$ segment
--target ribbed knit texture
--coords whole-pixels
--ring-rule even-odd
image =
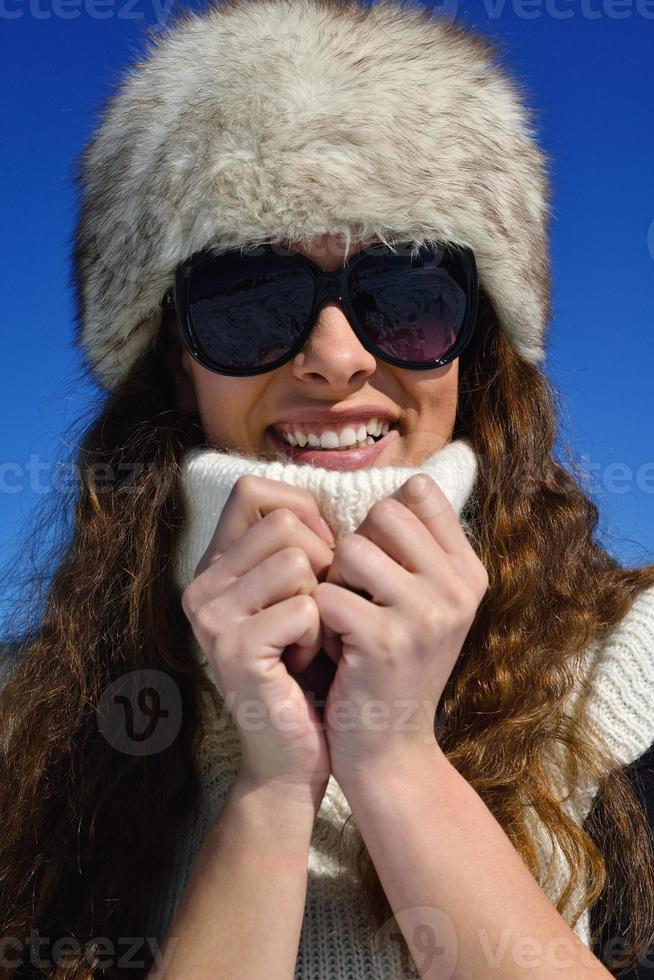
[[[237,478],[249,472],[310,489],[337,538],[356,529],[374,502],[393,492],[414,472],[426,472],[440,484],[467,532],[462,511],[475,485],[478,461],[468,440],[452,441],[419,467],[373,467],[348,473],[275,462],[205,448],[191,450],[183,461],[182,478],[189,514],[175,564],[175,577],[182,590],[192,580],[195,568],[208,545],[225,502]],[[363,908],[354,878],[339,866],[338,847],[343,825],[351,810],[336,780],[331,776],[313,830],[308,867],[307,896],[294,980],[396,980],[404,976],[396,943],[382,934],[372,950],[363,938]],[[648,710],[649,692],[654,681],[654,588],[638,597],[632,610],[604,643],[595,642],[588,647],[582,672],[592,687],[593,718],[599,730],[616,750],[623,765],[634,760],[654,741],[654,715]],[[240,765],[239,736],[210,667],[196,643],[195,652],[212,684],[211,698],[204,698],[204,737],[198,759],[202,788],[200,805],[180,833],[172,876],[153,897],[150,933],[162,943],[204,837],[219,814]],[[597,789],[583,773],[566,808],[581,825],[589,811]],[[557,848],[545,891],[554,903],[570,876],[564,857]],[[545,831],[533,812],[527,816],[539,848],[542,871],[546,869],[552,849]],[[574,928],[581,941],[590,946],[590,918],[586,912]],[[565,794],[560,768],[553,759],[550,765],[553,783]]]
[[[198,562],[209,544],[222,510],[237,479],[248,474],[285,482],[308,490],[315,496],[321,513],[329,524],[337,541],[344,534],[353,532],[364,519],[373,503],[393,493],[412,475],[419,472],[427,473],[439,484],[458,515],[473,488],[477,470],[476,455],[468,439],[460,439],[448,443],[419,466],[381,466],[349,471],[330,470],[320,467],[260,459],[256,457],[198,447],[187,452],[182,468],[182,480],[189,506],[189,514],[176,560],[176,579],[182,589],[192,580]]]

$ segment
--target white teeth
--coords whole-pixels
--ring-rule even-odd
[[[337,433],[331,430],[325,430],[320,437],[320,447],[323,449],[335,449],[339,448],[340,442]]]
[[[335,450],[358,447],[365,445],[373,445],[376,441],[371,434],[367,434],[365,439],[354,438],[352,441],[339,441],[335,432],[328,431],[322,434],[320,439],[312,433],[308,435],[305,443],[314,448],[330,450]],[[282,434],[281,438],[293,447],[302,446],[291,434]],[[353,430],[347,430],[346,431],[353,432]]]
[[[378,439],[389,432],[391,425],[388,421],[383,422],[376,417],[372,417],[366,424],[360,424],[357,429],[353,426],[344,428],[340,433],[333,430],[326,430],[318,434],[314,432],[305,432],[299,429],[292,432],[285,432],[280,429],[276,430],[282,439],[292,446],[302,448],[308,445],[313,448],[332,450],[344,449],[373,444]]]
[[[345,447],[355,445],[357,441],[357,434],[353,428],[345,428],[341,433],[339,439],[339,447]]]

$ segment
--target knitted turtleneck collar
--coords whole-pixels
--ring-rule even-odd
[[[308,490],[315,496],[321,513],[330,526],[337,540],[345,534],[354,532],[363,520],[374,503],[390,495],[415,473],[427,473],[438,483],[459,517],[472,491],[477,475],[477,457],[469,439],[456,439],[442,447],[419,466],[379,466],[350,471],[336,471],[314,466],[257,459],[253,456],[198,446],[187,452],[182,462],[181,477],[187,505],[187,517],[176,557],[175,576],[177,583],[182,590],[192,581],[196,567],[209,544],[222,510],[237,479],[248,474],[279,480]]]

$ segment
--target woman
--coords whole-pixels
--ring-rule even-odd
[[[628,775],[654,741],[647,699],[654,631],[654,567],[623,569],[593,538],[599,514],[572,474],[553,458],[557,404],[541,366],[549,311],[547,171],[523,97],[487,40],[422,8],[329,0],[232,0],[171,22],[120,85],[80,162],[81,210],[74,243],[79,348],[107,396],[79,445],[80,490],[72,529],[42,607],[35,603],[31,624],[7,637],[18,651],[2,692],[2,842],[0,876],[6,943],[0,977],[42,975],[24,938],[35,930],[55,976],[278,977],[486,977],[599,977],[641,958],[654,928],[654,869],[650,828]],[[627,936],[626,956],[602,942],[602,928]]]

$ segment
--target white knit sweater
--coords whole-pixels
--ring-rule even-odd
[[[478,463],[469,441],[460,439],[450,443],[418,467],[374,467],[356,471],[338,472],[205,449],[192,449],[183,461],[182,480],[189,514],[175,562],[175,578],[182,591],[192,579],[195,569],[210,540],[227,497],[238,477],[247,473],[278,479],[311,490],[337,539],[357,528],[374,502],[392,493],[414,472],[426,472],[440,484],[468,534],[462,511],[474,488]],[[397,945],[385,938],[385,929],[371,951],[361,937],[362,907],[357,895],[355,879],[339,871],[338,844],[343,825],[351,810],[336,780],[331,776],[314,827],[309,857],[306,904],[294,980],[396,980],[404,976]],[[582,672],[592,687],[592,716],[596,726],[616,751],[623,765],[633,761],[654,742],[654,714],[649,710],[650,692],[654,684],[654,587],[639,596],[633,608],[605,642],[589,645]],[[205,702],[205,735],[198,760],[202,786],[200,805],[180,834],[172,876],[153,899],[149,933],[162,943],[204,837],[218,816],[241,761],[239,738],[212,671],[196,643],[196,653],[212,683],[213,697]],[[544,890],[554,903],[568,879],[565,857],[557,850],[552,856],[550,842],[535,814],[527,816],[541,855],[541,866],[544,871],[551,855],[554,864]],[[588,813],[598,788],[583,774],[566,807],[581,826]],[[574,928],[581,941],[590,946],[590,925],[587,911]],[[553,759],[549,768],[553,782],[564,796],[565,785],[560,769]]]

